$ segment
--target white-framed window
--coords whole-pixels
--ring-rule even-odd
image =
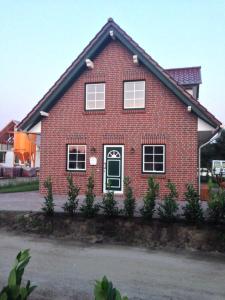
[[[67,170],[72,171],[85,171],[86,169],[86,145],[67,145]]]
[[[145,108],[145,81],[143,80],[139,81],[125,81],[124,84],[124,109],[136,109]]]
[[[105,109],[105,83],[88,83],[90,84],[86,84],[86,110],[101,110]]]
[[[5,151],[0,151],[0,163],[5,163],[6,153]]]
[[[145,173],[165,173],[165,145],[143,145],[143,167],[142,171]]]

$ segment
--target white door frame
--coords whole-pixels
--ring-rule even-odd
[[[112,144],[108,145],[104,145],[104,154],[103,152],[104,157],[103,172],[103,193],[107,193],[106,184],[106,148],[109,147],[120,147],[122,151],[122,158],[121,163],[122,161],[121,180],[121,191],[114,191],[114,194],[123,194],[124,184],[123,185],[124,179],[124,145],[114,145],[116,144],[110,145]]]

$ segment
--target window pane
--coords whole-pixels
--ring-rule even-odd
[[[96,109],[104,109],[105,107],[105,102],[103,101],[96,101]]]
[[[69,156],[69,160],[72,161],[76,161],[77,157],[77,155],[75,154],[70,154]]]
[[[96,92],[103,92],[104,94],[104,85],[106,84],[101,83],[103,84],[96,84]]]
[[[105,96],[104,93],[96,93],[96,98],[94,99],[99,100],[104,100]]]
[[[69,146],[69,153],[77,153],[77,147],[75,146]]]
[[[76,162],[69,162],[69,169],[76,169]]]
[[[135,100],[135,107],[138,108],[144,108],[145,107],[144,102],[144,100]]]
[[[145,154],[153,154],[153,146],[145,146],[145,149],[144,147]]]
[[[144,91],[136,91],[135,94],[135,99],[144,99]]]
[[[163,164],[155,163],[155,171],[163,171]]]
[[[133,91],[134,89],[134,82],[125,82],[124,85],[124,90],[127,91]]]
[[[95,96],[96,98],[95,93],[87,93],[86,98],[87,101],[94,100],[95,100]]]
[[[86,87],[86,91],[89,92],[95,92],[95,84],[87,84]]]
[[[145,81],[137,81],[135,85],[135,89],[138,90],[144,90],[145,88]]]
[[[153,171],[153,163],[145,163],[144,166],[145,167],[144,170],[147,171]]]
[[[77,168],[80,169],[85,169],[85,162],[78,162],[77,164]]]
[[[163,155],[155,155],[154,160],[156,162],[163,162]]]
[[[161,146],[155,146],[155,154],[163,154],[163,147]]]
[[[81,153],[85,153],[86,151],[86,147],[84,146],[80,146],[79,144],[78,149],[79,155]]]
[[[125,100],[128,99],[129,100],[133,100],[134,98],[134,92],[125,92]]]
[[[85,161],[85,154],[78,154],[78,159],[77,157],[78,161]]]
[[[124,107],[127,108],[134,108],[134,101],[132,100],[125,100]]]
[[[95,101],[87,101],[86,106],[87,109],[94,109],[95,107]]]
[[[145,162],[153,162],[153,155],[145,155]]]

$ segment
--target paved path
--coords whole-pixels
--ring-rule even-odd
[[[211,256],[186,253],[179,254],[145,250],[143,249],[118,246],[103,246],[105,245],[92,246],[78,245],[73,242],[49,239],[42,239],[35,236],[20,236],[0,231],[0,289],[7,279],[8,273],[15,257],[19,249],[29,248],[31,252],[32,258],[28,267],[25,273],[25,280],[30,279],[38,285],[38,287],[30,299],[35,300],[53,299],[58,300],[76,299],[83,300],[93,299],[91,296],[95,280],[101,278],[104,274],[108,276],[123,293],[128,295],[130,300],[134,299],[157,300],[225,300],[225,288],[224,284],[225,272],[225,260],[224,256]]]

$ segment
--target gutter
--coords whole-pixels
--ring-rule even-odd
[[[213,133],[212,138],[211,136],[210,140],[199,146],[198,161],[198,185],[199,195],[200,197],[201,181],[200,169],[201,167],[201,152],[202,148],[203,148],[218,138],[221,134],[225,127],[223,126],[225,125],[221,125],[217,127]]]

